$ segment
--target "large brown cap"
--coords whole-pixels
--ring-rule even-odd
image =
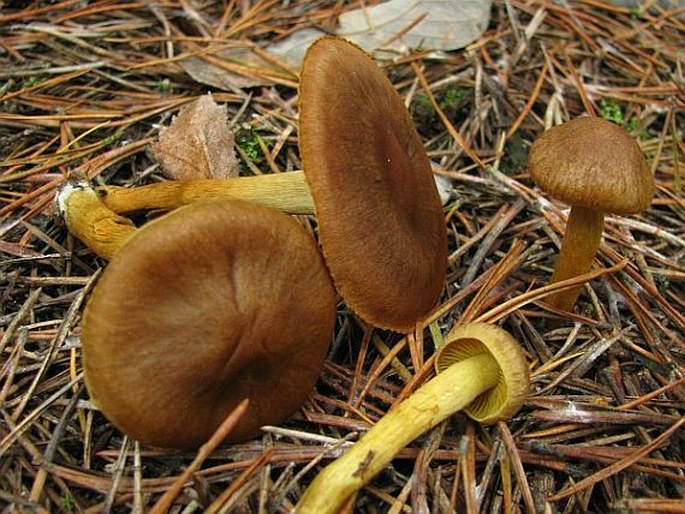
[[[529,156],[529,170],[534,181],[551,196],[571,205],[577,205],[604,212],[624,214],[641,212],[649,206],[655,191],[655,184],[649,167],[637,142],[623,129],[615,124],[597,117],[580,117],[548,130],[533,143]]]
[[[523,351],[520,345],[509,332],[493,324],[476,322],[458,326],[448,333],[443,344],[439,349],[435,361],[435,366],[438,373],[454,363],[460,362],[476,355],[487,354],[493,357],[500,369],[499,379],[496,386],[478,396],[463,412],[482,424],[491,424],[510,418],[522,405],[528,393],[530,385],[529,371]]]
[[[230,440],[241,440],[257,434],[261,425],[278,423],[298,409],[308,396],[319,375],[332,334],[335,317],[335,293],[316,243],[296,221],[280,213],[258,205],[237,202],[199,203],[181,208],[141,228],[112,260],[94,290],[84,314],[82,337],[85,378],[91,397],[109,419],[123,431],[142,442],[158,446],[182,448],[196,447],[206,440],[226,416],[245,398],[251,399],[248,410],[230,436]]]
[[[325,37],[313,43],[306,55],[300,77],[299,141],[304,170],[314,201],[323,250],[336,286],[348,304],[360,317],[377,326],[402,331],[411,331],[416,321],[427,314],[437,302],[444,284],[447,262],[446,230],[440,202],[427,155],[405,106],[388,79],[365,52],[343,39]]]

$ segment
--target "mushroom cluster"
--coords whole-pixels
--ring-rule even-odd
[[[425,150],[408,113],[394,87],[366,53],[344,40],[326,37],[313,44],[305,57],[300,90],[300,142],[305,171],[253,178],[162,183],[135,189],[98,191],[72,183],[58,196],[59,207],[70,231],[100,255],[112,260],[95,288],[84,313],[82,339],[86,383],[93,400],[114,424],[139,441],[159,446],[186,448],[200,445],[243,398],[251,398],[247,413],[229,438],[236,441],[256,434],[261,425],[279,423],[303,402],[319,374],[334,324],[335,296],[330,275],[345,300],[367,323],[407,333],[435,306],[442,291],[447,265],[447,239],[441,204]],[[325,263],[313,239],[292,219],[272,207],[288,213],[315,212]],[[119,214],[142,208],[164,208],[172,211],[139,229]]]
[[[436,305],[442,292],[447,268],[447,235],[440,200],[428,157],[408,111],[389,80],[365,52],[343,38],[323,37],[309,47],[302,66],[299,95],[299,141],[304,171],[221,180],[198,180],[183,182],[166,182],[130,189],[106,189],[101,201],[114,212],[123,213],[141,209],[170,209],[200,200],[237,198],[264,204],[289,213],[316,214],[321,246],[336,287],[350,308],[371,325],[407,333]]]
[[[162,183],[134,189],[107,189],[99,195],[87,187],[71,184],[60,194],[59,205],[70,231],[111,262],[93,292],[83,316],[82,341],[86,384],[94,402],[117,427],[138,440],[158,447],[193,448],[205,441],[236,406],[249,397],[249,406],[228,440],[239,441],[256,435],[264,424],[278,424],[302,405],[317,379],[334,329],[336,290],[358,316],[375,326],[409,333],[436,304],[443,289],[447,259],[446,226],[428,158],[408,112],[388,79],[364,52],[345,40],[324,36],[309,48],[301,71],[299,141],[304,171],[259,177]],[[492,324],[472,323],[453,328],[435,356],[436,375],[379,420],[353,447],[316,477],[297,506],[297,513],[335,513],[350,495],[373,478],[407,444],[458,410],[486,425],[510,418],[522,405],[529,387],[529,372],[522,349],[508,332]],[[554,282],[588,271],[601,237],[604,212],[629,213],[647,208],[655,185],[638,145],[621,128],[597,118],[580,118],[546,132],[531,148],[529,166],[533,179],[550,194],[572,205]],[[158,207],[172,211],[138,229],[119,213]],[[315,214],[321,251],[308,232],[285,213]],[[571,310],[579,292],[563,291],[549,300],[556,308]]]

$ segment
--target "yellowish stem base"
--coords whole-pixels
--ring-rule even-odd
[[[137,228],[131,221],[111,211],[103,204],[98,195],[87,183],[75,184],[70,183],[63,187],[58,194],[57,201],[58,207],[69,231],[101,257],[111,259],[135,232]]]

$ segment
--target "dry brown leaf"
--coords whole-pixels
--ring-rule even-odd
[[[158,161],[165,176],[175,180],[185,180],[211,178],[227,178],[238,174],[239,164],[234,152],[234,137],[227,124],[227,106],[216,104],[211,94],[207,94],[181,109],[168,127],[164,127],[160,130],[159,139],[152,147],[154,157]]]

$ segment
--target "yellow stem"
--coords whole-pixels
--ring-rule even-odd
[[[57,199],[58,207],[70,233],[71,233],[89,247],[98,255],[110,260],[114,255],[127,241],[132,234],[137,230],[135,225],[128,219],[118,215],[110,210],[103,204],[98,195],[86,182],[77,184],[69,183],[62,188],[58,194]]]
[[[452,365],[426,383],[382,418],[356,443],[346,453],[322,470],[310,485],[294,510],[298,514],[336,514],[348,497],[367,483],[390,462],[398,452],[413,440],[451,415],[467,406],[479,395],[498,384],[500,369],[494,358],[488,354],[479,354]]]
[[[587,273],[591,267],[601,240],[605,215],[602,212],[574,205],[571,209],[568,219],[560,253],[555,270],[549,283],[554,283]],[[553,294],[547,299],[547,303],[561,310],[572,311],[583,286],[581,286]]]
[[[210,179],[162,182],[133,188],[104,187],[99,189],[102,195],[102,201],[108,208],[117,213],[124,213],[147,209],[158,209],[171,210],[186,204],[201,200],[216,199],[239,199],[262,204],[289,214],[314,214],[313,201],[302,171],[294,171],[249,177],[239,177],[227,179]]]

